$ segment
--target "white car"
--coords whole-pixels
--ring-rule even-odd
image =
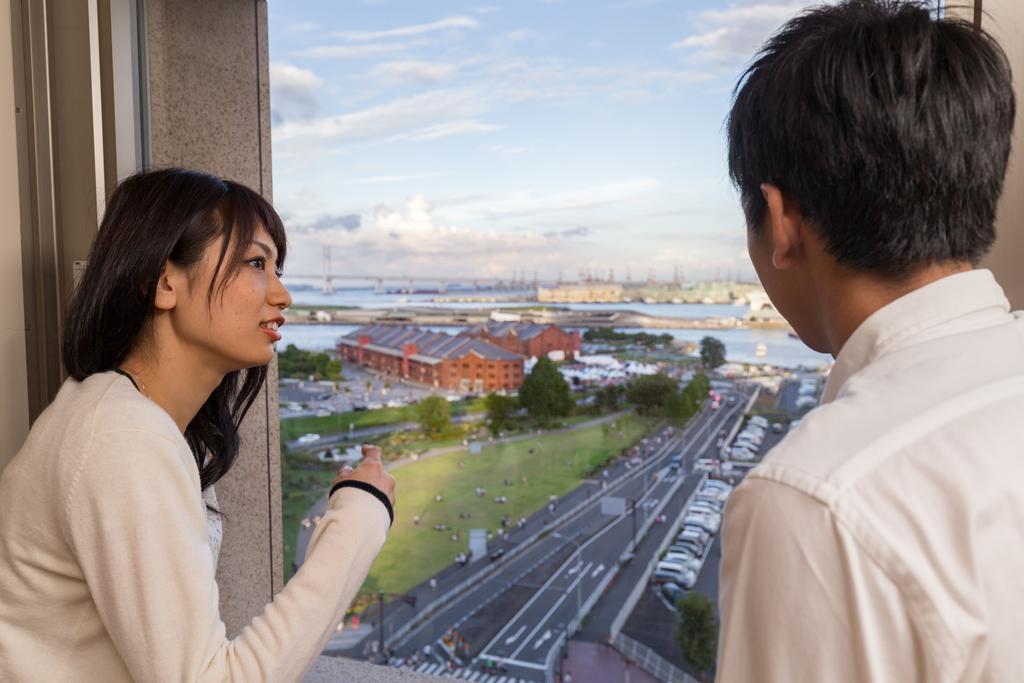
[[[720,515],[691,514],[684,517],[684,523],[688,525],[693,525],[704,529],[712,534],[717,533],[720,527],[721,519]]]
[[[679,572],[668,570],[659,570],[655,571],[652,578],[655,583],[661,583],[672,582],[687,590],[694,586],[697,578],[696,573],[691,570],[686,570]]]
[[[768,424],[768,420],[761,416],[752,416],[747,423],[764,428],[767,428]]]
[[[725,482],[714,479],[707,479],[702,486],[702,490],[715,489],[723,491],[727,494],[731,493],[733,487]]]
[[[720,510],[713,507],[709,504],[696,501],[688,505],[687,512],[689,514],[696,514],[717,515],[721,514]]]
[[[719,466],[717,461],[712,459],[705,458],[697,460],[694,466],[694,471],[699,472],[708,472],[708,473],[717,471]]]
[[[801,396],[796,399],[795,404],[796,408],[813,408],[818,405],[818,401],[815,397],[811,396]]]
[[[662,558],[662,562],[670,562],[682,565],[684,569],[688,569],[695,572],[699,572],[702,565],[700,559],[683,552],[668,551]]]
[[[317,441],[321,438],[319,434],[313,433],[308,433],[298,438],[298,442],[303,444],[308,443],[312,443]]]

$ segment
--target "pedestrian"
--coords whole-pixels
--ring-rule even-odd
[[[267,385],[283,315],[293,300],[280,279],[287,251],[283,222],[264,197],[241,184],[196,171],[166,168],[133,174],[114,188],[65,317],[60,348],[66,378],[52,402],[36,419],[26,441],[0,476],[0,678],[21,681],[73,678],[85,681],[260,680],[270,671],[293,677],[310,668],[318,652],[310,646],[340,623],[389,533],[395,481],[383,470],[380,448],[365,445],[360,467],[343,469],[329,487],[323,522],[311,536],[302,569],[277,594],[252,628],[239,628],[237,637],[226,638],[218,605],[216,571],[223,525],[214,485],[253,455],[241,445],[243,417]],[[231,511],[237,520],[252,512],[242,504]]]
[[[436,578],[432,577],[431,577],[429,581],[430,588],[432,591],[436,591],[437,586],[437,582]]]

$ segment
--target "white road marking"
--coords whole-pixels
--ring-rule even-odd
[[[522,625],[518,631],[513,635],[506,639],[506,644],[510,644],[519,638],[523,633],[526,629],[526,625]]]
[[[597,576],[603,572],[606,566],[602,563],[592,572],[591,577],[592,578]]]
[[[532,648],[535,650],[541,647],[545,642],[551,638],[552,634],[549,628],[535,643]]]

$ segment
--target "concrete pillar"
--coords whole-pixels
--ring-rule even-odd
[[[270,132],[266,0],[146,0],[145,17],[150,162],[153,167],[184,166],[206,171],[243,183],[271,198]],[[241,455],[229,475],[216,485],[219,501],[227,516],[218,572],[222,615],[230,638],[252,620],[283,586],[282,561],[280,454],[277,368],[273,362],[266,387],[243,422]]]
[[[24,441],[29,429],[28,387],[26,345],[26,331],[22,277],[22,242],[20,225],[18,162],[15,111],[14,107],[0,107],[0,206],[5,206],[7,223],[11,227],[0,232],[0,303],[5,313],[0,325],[0,374],[4,379],[4,387],[0,394],[0,471],[9,462]],[[10,0],[0,0],[0,102],[15,102],[12,32]]]

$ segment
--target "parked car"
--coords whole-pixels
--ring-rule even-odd
[[[695,501],[688,506],[687,511],[688,514],[695,514],[697,513],[715,516],[720,516],[722,511],[708,504]]]
[[[683,595],[685,591],[676,583],[669,581],[663,584],[662,584],[660,589],[664,597],[674,606]]]
[[[660,570],[673,571],[679,573],[684,573],[689,570],[690,570],[688,561],[660,560],[656,566],[656,570]]]
[[[795,404],[796,408],[813,408],[818,405],[818,401],[815,397],[811,396],[801,396],[796,399]]]
[[[321,438],[319,434],[313,433],[308,433],[303,435],[298,438],[298,442],[303,444],[308,443],[312,443],[317,441]]]
[[[662,561],[667,562],[673,562],[682,565],[685,569],[689,569],[695,572],[699,572],[701,568],[702,563],[700,559],[688,553],[682,552],[670,552],[663,556]]]
[[[652,581],[660,584],[672,582],[687,590],[691,588],[695,585],[697,577],[693,571],[687,570],[680,572],[659,569],[655,571],[652,577]]]
[[[771,428],[772,432],[777,434],[782,433],[783,429],[783,425],[778,422],[774,422],[776,423],[772,423]]]
[[[719,466],[719,461],[707,458],[703,458],[697,460],[694,466],[694,471],[699,472],[714,472],[718,470]]]
[[[716,496],[712,497],[704,493],[697,493],[694,497],[694,501],[708,504],[715,508],[716,512],[721,513],[725,506],[725,502],[720,498]]]
[[[704,482],[701,490],[706,491],[712,489],[723,491],[726,495],[730,494],[733,488],[731,485],[721,481],[713,479],[709,479]]]
[[[707,515],[692,514],[687,516],[683,519],[685,524],[698,526],[713,534],[719,531],[721,519],[718,515],[714,517]]]
[[[703,558],[705,551],[705,546],[694,541],[690,540],[678,540],[669,547],[674,552],[682,552],[689,553],[697,558]]]
[[[711,536],[707,531],[700,527],[694,526],[684,526],[677,536],[680,539],[691,539],[703,544],[707,544],[710,540]]]
[[[695,494],[694,499],[704,502],[710,502],[714,504],[718,504],[724,507],[724,503],[726,499],[726,495],[721,493],[710,491],[700,491]]]

